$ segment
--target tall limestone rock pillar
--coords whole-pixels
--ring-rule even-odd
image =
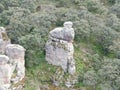
[[[0,54],[4,54],[6,45],[11,43],[10,40],[7,35],[6,31],[4,27],[0,27]]]
[[[64,23],[64,27],[55,28],[54,30],[50,31],[49,35],[49,39],[46,44],[46,61],[49,61],[47,62],[53,65],[59,66],[63,67],[62,68],[65,72],[69,72],[70,74],[74,74],[76,70],[75,66],[75,62],[73,57],[74,49],[72,42],[73,42],[75,33],[74,34],[74,29],[72,27],[73,23],[69,21],[70,22],[66,22]]]

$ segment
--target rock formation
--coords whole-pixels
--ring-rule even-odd
[[[25,54],[25,50],[22,46],[15,44],[8,44],[6,47],[6,55],[10,58],[10,62],[12,65],[11,66],[12,70],[12,74],[15,70],[17,71],[16,76],[15,78],[11,79],[11,82],[12,80],[15,84],[16,83],[22,80],[25,76],[25,62],[24,58]]]
[[[12,75],[10,65],[8,64],[9,58],[8,56],[4,55],[0,55],[0,90],[8,90],[8,89],[10,86],[10,80]]]
[[[62,68],[65,72],[69,72],[70,74],[74,74],[76,69],[75,66],[75,62],[73,56],[74,50],[72,42],[73,42],[75,33],[74,34],[74,29],[72,27],[73,23],[69,21],[70,22],[65,22],[64,25],[64,27],[55,28],[54,30],[50,31],[49,35],[49,39],[46,44],[46,61],[48,61],[48,63],[58,66],[61,66]]]
[[[15,44],[10,44],[10,39],[9,39],[5,30],[5,28],[1,27],[0,28],[0,90],[20,90],[22,89],[24,84],[25,70],[25,62],[24,58],[25,54],[25,50],[22,46]]]

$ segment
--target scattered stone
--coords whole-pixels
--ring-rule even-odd
[[[72,75],[69,74],[66,78],[65,82],[65,86],[69,88],[73,88],[75,83],[77,83],[77,79],[78,81],[77,77],[78,77],[76,74]]]
[[[60,68],[58,68],[52,78],[53,84],[53,85],[58,86],[63,82],[64,71]]]
[[[72,87],[72,83],[70,82],[65,82],[65,86],[69,87],[68,88]]]

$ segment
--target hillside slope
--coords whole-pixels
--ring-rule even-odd
[[[0,25],[6,27],[8,35],[11,39],[12,43],[16,43],[20,44],[26,48],[26,84],[24,90],[39,90],[39,88],[43,88],[40,90],[70,90],[66,87],[63,84],[67,77],[73,78],[77,78],[78,81],[71,90],[81,90],[83,89],[90,90],[119,90],[120,88],[119,83],[120,85],[120,27],[120,0],[58,0],[8,0],[0,0]],[[75,36],[74,45],[75,51],[74,56],[76,63],[77,72],[76,73],[76,77],[71,77],[68,73],[64,73],[62,82],[60,86],[58,87],[53,86],[52,81],[53,76],[58,76],[54,73],[57,71],[63,73],[60,67],[53,66],[48,64],[45,60],[45,52],[44,47],[48,37],[47,37],[49,32],[56,27],[62,26],[65,21],[73,21],[73,27],[75,30]]]

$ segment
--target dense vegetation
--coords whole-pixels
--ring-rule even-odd
[[[41,80],[49,80],[56,70],[57,67],[48,64],[45,60],[45,54],[44,47],[49,31],[56,27],[61,26],[64,21],[72,21],[74,24],[75,33],[76,33],[74,44],[75,49],[75,53],[74,55],[76,62],[78,81],[75,86],[75,88],[88,87],[94,87],[95,90],[120,90],[120,0],[0,0],[0,26],[6,27],[8,34],[11,39],[12,43],[18,43],[26,48],[26,72],[27,82],[25,90],[37,90],[38,84],[41,83]],[[47,84],[51,84],[50,82],[46,82]]]

